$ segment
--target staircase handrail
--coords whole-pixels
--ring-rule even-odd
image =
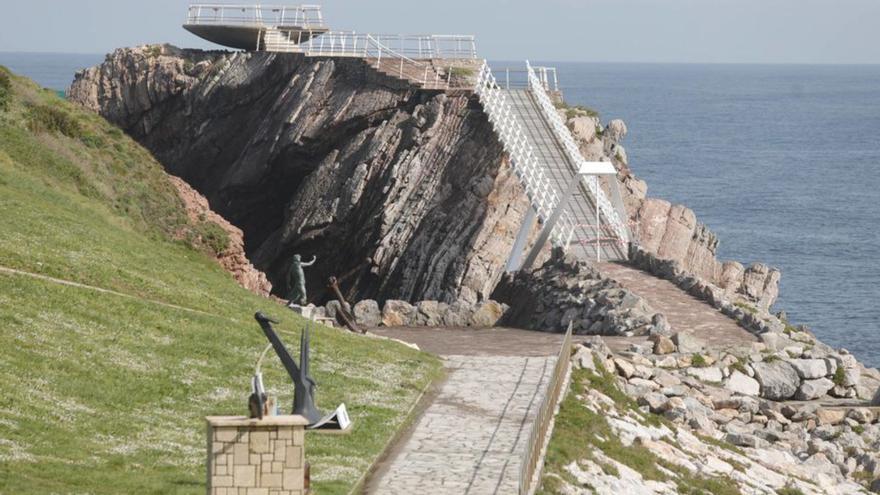
[[[479,73],[474,91],[478,96],[505,149],[509,155],[515,172],[526,191],[528,197],[539,219],[544,223],[548,220],[561,199],[561,191],[557,191],[546,175],[543,168],[536,158],[533,148],[506,99],[504,92],[498,84],[485,60]],[[561,247],[567,247],[574,233],[574,223],[567,211],[564,210],[550,236],[552,244]]]
[[[543,85],[534,72],[531,66],[527,60],[527,66],[530,90],[535,96],[552,129],[562,144],[565,152],[579,170],[586,161],[577,146],[571,133],[562,120],[556,108],[551,101]],[[584,183],[595,199],[597,206],[608,221],[615,233],[624,245],[629,242],[629,234],[620,217],[602,190],[593,182],[584,177]]]

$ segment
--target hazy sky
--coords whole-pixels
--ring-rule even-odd
[[[327,0],[323,3],[325,17],[333,29],[380,33],[476,34],[479,52],[487,58],[499,60],[533,59],[559,61],[819,63],[880,63],[880,0],[447,0],[427,1],[405,0]],[[0,0],[0,51],[31,51],[105,53],[117,47],[153,42],[166,42],[185,47],[211,46],[181,29],[188,1],[179,0]]]

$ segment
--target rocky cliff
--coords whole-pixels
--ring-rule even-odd
[[[79,73],[70,90],[70,98],[108,118],[150,149],[172,174],[180,176],[209,199],[211,207],[244,231],[247,252],[255,266],[267,273],[278,294],[286,292],[285,267],[292,254],[318,255],[318,264],[307,272],[309,286],[321,288],[329,275],[341,276],[343,287],[351,298],[397,299],[484,300],[497,284],[527,202],[503,157],[502,149],[475,97],[420,90],[375,71],[361,60],[309,58],[291,54],[202,52],[155,45],[114,51],[102,65]],[[622,141],[628,130],[619,119],[603,127],[598,119],[570,109],[564,114],[587,159],[613,161],[619,172],[632,229],[644,250],[681,264],[682,269],[764,309],[771,307],[778,293],[779,272],[763,265],[749,266],[716,260],[717,238],[688,208],[646,196],[647,186],[630,171]]]
[[[308,58],[293,54],[207,52],[182,50],[165,45],[116,50],[102,65],[77,74],[68,97],[103,115],[150,149],[171,174],[178,175],[207,197],[212,208],[244,231],[248,255],[257,267],[266,272],[279,295],[286,291],[286,266],[292,254],[317,255],[318,263],[307,271],[308,285],[318,290],[311,297],[318,301],[328,276],[337,275],[349,298],[475,300],[485,298],[495,286],[528,202],[502,156],[502,148],[474,97],[416,90],[397,80],[378,73],[361,60]]]
[[[755,304],[763,310],[769,309],[778,298],[779,271],[760,263],[755,263],[747,267],[736,261],[720,261],[716,257],[719,240],[707,226],[699,222],[694,212],[685,206],[672,204],[667,201],[647,196],[647,184],[633,173],[629,165],[625,148],[621,144],[627,133],[627,127],[622,120],[612,120],[603,128],[598,118],[570,108],[567,112],[568,124],[577,139],[582,154],[589,160],[610,160],[615,164],[622,187],[623,198],[629,217],[630,227],[637,242],[642,249],[663,259],[677,262],[682,270],[721,288],[729,295]]]

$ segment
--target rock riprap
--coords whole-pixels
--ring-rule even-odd
[[[828,377],[804,379],[797,370],[815,368],[807,377],[819,373],[818,363],[805,363],[810,357],[768,353],[763,343],[755,343],[752,347],[725,351],[706,351],[701,355],[668,354],[662,355],[627,352],[613,353],[598,336],[577,347],[572,357],[573,366],[601,374],[605,369],[614,373],[615,384],[641,408],[640,413],[588,386],[576,397],[589,408],[607,418],[609,426],[623,444],[644,447],[658,457],[701,476],[727,476],[744,493],[775,493],[783,488],[796,489],[805,494],[864,493],[880,474],[880,424],[871,407],[854,405],[835,407],[816,402],[778,402],[767,397],[784,398],[827,388],[832,381]],[[567,469],[577,482],[594,487],[626,486],[631,493],[657,493],[658,486],[595,449],[589,459],[579,460]],[[659,429],[639,414],[659,414],[669,421]],[[838,352],[836,361],[848,361],[849,354]],[[677,493],[674,485],[659,492]],[[867,370],[867,374],[876,377],[876,370]]]
[[[505,275],[494,292],[493,298],[509,305],[511,309],[502,318],[502,325],[545,331],[562,332],[571,324],[574,333],[581,334],[634,336],[667,331],[664,318],[656,313],[643,299],[611,279],[603,277],[591,264],[563,254],[560,250],[554,250],[550,258],[538,268]]]

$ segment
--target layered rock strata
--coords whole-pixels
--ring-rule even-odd
[[[172,174],[180,176],[206,197],[213,209],[244,231],[247,251],[252,263],[267,274],[280,296],[286,293],[288,262],[294,253],[318,256],[318,263],[305,272],[313,301],[327,298],[324,289],[329,276],[336,275],[348,299],[475,301],[487,298],[498,280],[528,202],[502,155],[502,148],[474,96],[455,96],[415,89],[404,82],[374,71],[363,59],[308,58],[295,54],[207,52],[177,49],[166,45],[116,50],[102,65],[78,73],[68,97],[103,115],[148,148]]]

